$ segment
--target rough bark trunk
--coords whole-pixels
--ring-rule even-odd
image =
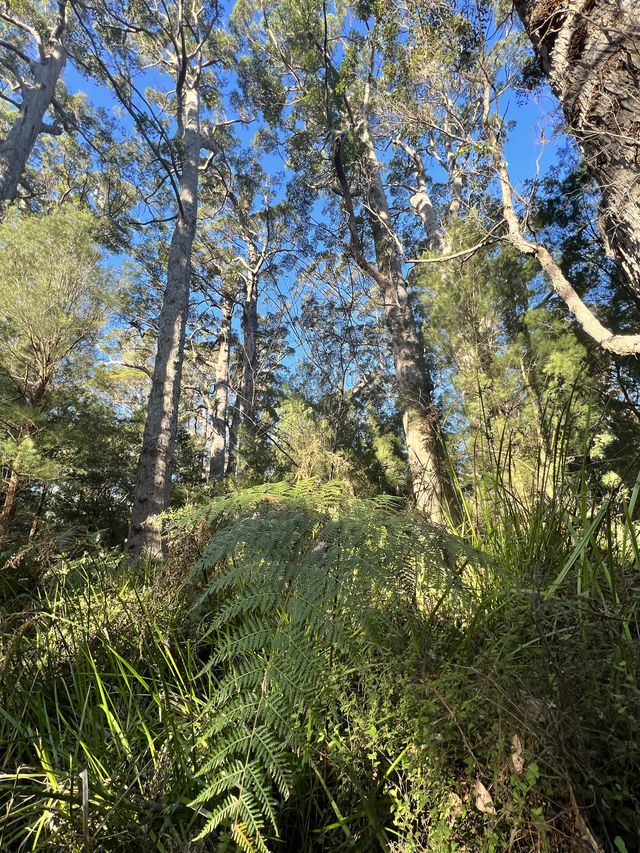
[[[0,144],[0,201],[10,201],[15,198],[20,180],[38,135],[45,130],[49,133],[60,133],[62,129],[56,125],[48,126],[44,124],[44,118],[54,99],[56,86],[66,61],[66,51],[62,44],[57,41],[48,45],[46,57],[40,62],[32,61],[33,82],[25,81],[22,90],[22,101],[19,114],[5,139]]]
[[[255,376],[257,353],[257,339],[258,317],[257,309],[258,291],[258,276],[249,271],[246,282],[245,299],[242,318],[242,359],[241,378],[236,399],[230,431],[229,452],[229,473],[233,474],[237,473],[239,462],[241,431],[241,427],[252,421],[255,407]],[[250,258],[251,269],[255,269],[255,258]]]
[[[569,129],[576,138],[589,168],[601,189],[600,226],[608,253],[621,267],[631,288],[640,296],[640,11],[636,0],[515,0],[515,6],[536,51],[540,64],[561,104]]]
[[[435,522],[441,522],[444,516],[443,509],[447,499],[442,466],[442,440],[439,414],[433,400],[433,387],[424,356],[423,345],[410,304],[402,271],[389,244],[389,238],[376,226],[375,241],[378,264],[388,277],[390,283],[383,291],[385,316],[396,379],[413,490],[416,506]]]
[[[8,538],[10,527],[16,511],[17,503],[17,497],[19,490],[19,475],[18,471],[19,459],[17,459],[12,463],[10,476],[6,490],[3,505],[0,511],[0,543]]]
[[[365,127],[361,135],[369,158],[368,216],[373,236],[378,270],[382,274],[377,284],[381,287],[390,346],[393,359],[413,490],[416,506],[434,522],[439,523],[443,521],[450,498],[443,461],[444,446],[439,413],[433,399],[433,386],[424,353],[423,341],[410,304],[403,269],[402,258],[397,237],[393,231],[387,198],[380,174],[380,167],[375,150]]]
[[[231,298],[222,299],[222,312],[220,332],[218,340],[219,346],[216,368],[216,376],[213,412],[212,434],[210,450],[209,481],[213,482],[223,480],[225,473],[225,458],[227,446],[227,425],[229,386],[229,366],[231,323],[233,306]]]
[[[197,88],[186,86],[183,97],[183,152],[179,191],[179,215],[170,245],[167,273],[167,283],[159,320],[158,345],[140,457],[127,548],[134,562],[144,555],[156,560],[163,556],[161,533],[158,517],[169,505],[171,484],[173,450],[177,428],[178,410],[185,341],[185,330],[189,304],[192,245],[196,232],[200,151],[202,144],[199,121],[199,97]]]

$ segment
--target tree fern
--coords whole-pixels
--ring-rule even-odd
[[[361,677],[380,650],[393,648],[409,618],[420,618],[418,603],[453,604],[458,615],[472,603],[464,568],[471,556],[460,542],[446,539],[414,513],[403,511],[394,498],[353,498],[341,482],[267,485],[214,499],[205,506],[185,509],[172,517],[168,530],[176,542],[198,530],[204,545],[188,582],[201,588],[192,610],[202,626],[201,652],[209,657],[204,667],[214,685],[200,739],[205,758],[199,772],[203,790],[191,805],[208,817],[200,838],[215,831],[227,833],[241,850],[268,851],[269,836],[277,833],[279,803],[290,793],[294,762],[304,755],[313,763],[313,744],[302,736],[305,731],[322,731],[321,720],[336,705],[336,680],[349,672]]]

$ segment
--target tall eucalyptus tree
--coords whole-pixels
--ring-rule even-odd
[[[0,202],[12,200],[17,193],[19,182],[38,136],[45,133],[60,135],[64,125],[59,121],[61,110],[56,101],[56,91],[67,57],[68,1],[60,0],[52,4],[30,0],[26,3],[12,4],[4,0],[0,5],[0,65],[3,81],[0,98],[11,107],[11,123],[5,138],[0,141]],[[58,117],[52,122],[46,120],[47,113],[57,108]]]
[[[157,177],[156,193],[169,185],[173,199],[173,211],[169,217],[174,224],[167,257],[166,285],[158,322],[158,342],[130,524],[128,552],[135,561],[144,554],[155,559],[163,555],[158,515],[170,505],[172,458],[175,442],[191,279],[191,260],[198,216],[199,188],[203,149],[213,158],[218,150],[214,126],[203,124],[203,90],[207,90],[208,106],[215,106],[217,86],[214,66],[222,61],[220,40],[216,31],[217,9],[189,0],[160,5],[141,0],[131,3],[106,3],[98,10],[95,21],[79,18],[96,72],[110,87],[133,121],[138,132],[146,142]]]
[[[382,70],[380,33],[374,23],[372,32],[366,33],[365,21],[348,18],[342,8],[329,10],[326,3],[309,0],[294,7],[288,3],[263,4],[259,16],[251,3],[238,4],[235,24],[243,31],[251,53],[243,66],[251,95],[281,132],[296,174],[294,193],[305,196],[309,205],[318,197],[339,199],[341,214],[332,213],[344,223],[345,249],[370,280],[372,291],[384,314],[388,347],[394,364],[398,406],[401,412],[415,503],[434,521],[441,521],[449,497],[444,463],[442,429],[421,331],[410,297],[400,219],[391,197],[386,150],[391,142],[381,129],[378,92]]]

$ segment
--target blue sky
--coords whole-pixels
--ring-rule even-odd
[[[503,96],[501,107],[507,119],[516,123],[509,135],[505,153],[509,164],[509,170],[516,189],[538,174],[542,175],[557,168],[560,145],[566,144],[566,136],[554,136],[554,125],[557,121],[556,102],[548,89],[544,88],[525,97],[521,93],[509,92]],[[118,105],[116,100],[107,87],[88,80],[69,63],[65,71],[65,80],[70,92],[83,91],[87,93],[92,103],[118,117],[124,136],[135,132],[132,120]],[[254,134],[260,126],[259,122],[245,128],[238,127],[237,133],[242,144],[249,145]],[[265,170],[282,171],[282,163],[279,157],[267,154],[261,158]],[[149,72],[148,82],[158,82],[170,88],[171,81],[162,81],[157,74]],[[322,204],[314,206],[314,216],[322,222],[329,223],[322,215]],[[281,291],[286,296],[290,291],[291,279],[288,284],[285,277],[281,283]],[[225,87],[230,91],[234,84],[233,79],[229,79]],[[112,259],[117,263],[125,256]],[[541,145],[541,138],[546,141]]]
[[[534,177],[538,171],[543,174],[557,164],[559,145],[566,144],[567,138],[562,134],[559,139],[555,134],[553,113],[558,103],[547,86],[543,86],[540,90],[525,97],[520,93],[510,92],[502,98],[502,109],[508,120],[515,120],[515,127],[510,131],[506,147],[506,154],[512,179],[517,186]],[[70,62],[64,72],[66,84],[71,92],[83,91],[88,94],[92,103],[111,112],[117,111],[126,133],[134,132],[133,125],[129,117],[117,109],[117,102],[106,86],[99,85],[80,74]],[[243,144],[249,145],[253,136],[260,125],[257,123],[246,128],[237,127],[238,136]],[[266,155],[264,159],[265,166],[281,169],[280,159]],[[158,75],[150,76],[148,82],[161,82]],[[225,2],[223,6],[229,13],[232,3]],[[229,91],[234,87],[232,78],[229,82]],[[539,144],[543,136],[545,141],[544,145]]]

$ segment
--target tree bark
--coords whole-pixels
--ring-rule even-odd
[[[130,523],[127,551],[135,562],[144,555],[159,560],[163,555],[161,533],[158,517],[169,506],[174,445],[177,430],[178,410],[185,341],[185,332],[189,303],[192,247],[196,231],[197,217],[200,150],[202,145],[199,118],[199,96],[196,85],[185,84],[183,99],[182,141],[183,155],[179,191],[179,215],[170,245],[166,286],[159,320],[158,343]]]
[[[517,11],[533,44],[541,66],[561,104],[569,129],[575,137],[590,170],[601,190],[600,227],[607,252],[620,266],[631,288],[640,296],[640,10],[635,0],[514,0]]]
[[[257,355],[257,339],[258,317],[257,309],[258,291],[258,274],[254,273],[256,259],[250,256],[250,263],[252,270],[248,273],[246,281],[245,298],[242,317],[242,363],[240,384],[236,398],[230,431],[228,472],[232,474],[237,473],[239,462],[241,428],[253,419],[255,407],[255,375]]]
[[[54,99],[56,86],[66,61],[66,51],[60,40],[52,40],[47,47],[47,52],[41,62],[31,61],[33,82],[23,81],[21,86],[22,100],[18,116],[6,137],[0,144],[0,201],[12,201],[16,196],[19,182],[38,136],[42,132],[57,134],[62,133],[62,128],[57,125],[45,125],[44,118]]]
[[[19,459],[16,459],[11,466],[11,471],[5,494],[3,505],[0,511],[0,542],[5,541],[8,537],[10,527],[16,511],[17,503],[17,497],[19,490],[19,473],[18,471]]]
[[[223,297],[222,304],[222,312],[220,332],[218,340],[219,344],[218,357],[216,365],[216,377],[212,424],[211,452],[209,470],[209,482],[223,480],[225,473],[225,460],[227,445],[227,424],[229,389],[229,366],[231,323],[233,307],[232,297]]]
[[[357,263],[374,278],[381,291],[390,348],[393,360],[414,497],[417,507],[433,522],[440,523],[446,518],[446,507],[451,505],[443,459],[444,446],[439,413],[433,399],[433,385],[426,361],[421,333],[414,317],[403,272],[403,261],[398,238],[393,230],[388,201],[380,173],[381,167],[364,121],[359,126],[359,135],[366,152],[368,180],[366,213],[373,237],[376,257],[375,267],[366,261],[359,244],[350,192],[340,160],[340,139],[336,140],[335,165],[349,222],[352,244]]]
[[[385,314],[398,391],[413,491],[417,508],[425,513],[430,520],[440,524],[444,518],[444,509],[447,499],[442,463],[443,448],[439,414],[433,400],[433,386],[424,355],[423,341],[411,308],[398,250],[388,228],[389,217],[385,194],[377,171],[372,177],[369,193],[370,220],[374,241],[378,269],[383,272],[387,283],[382,289]]]

